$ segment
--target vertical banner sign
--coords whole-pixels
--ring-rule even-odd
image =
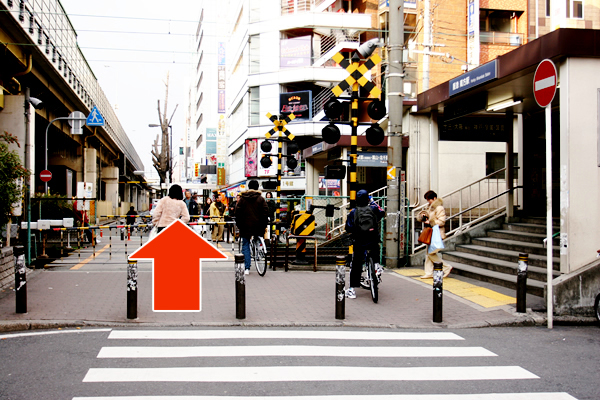
[[[258,139],[247,139],[245,142],[245,177],[257,177],[257,167],[258,145]]]
[[[225,96],[226,83],[225,78],[225,68],[226,63],[225,50],[225,42],[219,42],[218,45],[218,88],[217,92],[218,96],[218,114],[224,114],[226,109]]]
[[[480,7],[479,0],[468,0],[468,26],[467,49],[467,58],[469,70],[480,65],[480,42],[479,9]]]

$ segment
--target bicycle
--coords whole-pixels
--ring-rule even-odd
[[[363,265],[360,282],[360,285],[362,288],[370,290],[373,302],[376,303],[378,302],[378,286],[381,281],[381,273],[376,270],[375,265],[369,251],[365,250]]]
[[[259,236],[252,236],[250,239],[250,246],[251,260],[253,260],[257,271],[260,276],[265,276],[267,268],[266,245],[263,238]],[[240,236],[239,245],[239,252],[242,253],[242,239]]]

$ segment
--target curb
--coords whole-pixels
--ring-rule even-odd
[[[139,322],[72,320],[44,320],[0,321],[0,332],[10,332],[36,330],[43,330],[82,327],[108,327],[113,328],[124,327],[165,328],[188,327],[202,327],[206,328],[231,327],[292,328],[354,328],[377,329],[412,329],[416,330],[431,329],[465,329],[499,327],[529,327],[546,325],[547,318],[537,313],[530,313],[522,315],[516,315],[514,319],[510,318],[496,321],[486,321],[482,323],[448,324],[431,322],[430,326],[422,326],[376,323],[319,322],[303,322],[299,323],[293,322],[204,322],[200,323],[196,322],[176,324],[171,323]],[[598,323],[594,317],[555,316],[553,320],[557,326],[584,326],[597,325]]]

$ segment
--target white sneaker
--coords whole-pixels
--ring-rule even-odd
[[[379,282],[381,282],[381,279],[384,267],[377,263],[374,264],[374,265],[377,277]]]
[[[350,288],[346,290],[346,297],[350,299],[355,299],[356,297],[355,289],[351,287]]]
[[[244,274],[247,275],[249,275],[250,270],[249,269],[245,269],[245,270]]]

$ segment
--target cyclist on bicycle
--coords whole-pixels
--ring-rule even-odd
[[[346,221],[345,229],[351,236],[353,243],[353,256],[350,275],[350,286],[346,293],[346,297],[352,299],[356,298],[355,288],[360,287],[360,281],[365,251],[369,251],[370,255],[373,260],[379,280],[383,269],[379,262],[379,230],[378,226],[379,222],[386,212],[370,198],[367,191],[363,189],[358,191],[356,199],[356,208],[351,210]]]
[[[244,256],[245,266],[245,274],[249,274],[251,266],[251,262],[250,241],[252,236],[258,236],[262,237],[265,233],[269,218],[269,209],[266,201],[262,196],[259,190],[259,183],[255,180],[251,180],[248,184],[249,190],[241,193],[241,197],[236,206],[235,210],[236,224],[239,230],[240,236],[242,239],[242,252]]]

